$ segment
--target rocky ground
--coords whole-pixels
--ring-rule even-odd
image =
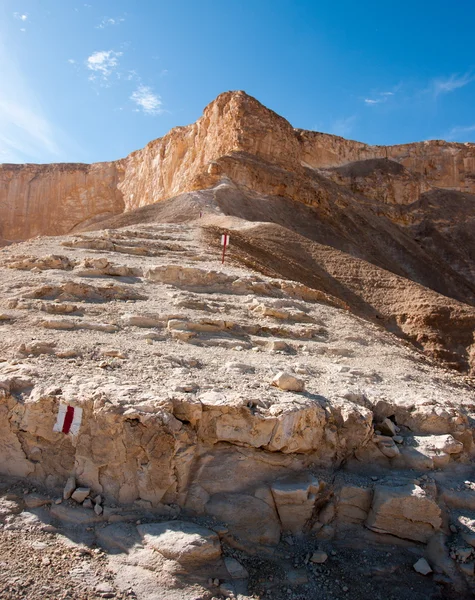
[[[461,597],[452,592],[448,578],[440,575],[427,577],[414,571],[414,566],[423,554],[420,548],[406,548],[395,539],[380,540],[366,536],[344,541],[325,541],[289,535],[267,556],[252,555],[228,546],[210,551],[205,542],[188,562],[181,556],[181,562],[159,559],[151,540],[141,540],[137,530],[142,526],[162,524],[169,528],[170,522],[139,509],[121,514],[119,521],[113,524],[93,522],[75,501],[53,497],[41,489],[10,478],[3,478],[1,484],[0,508],[2,523],[0,527],[0,597],[7,599],[69,599],[128,598],[211,600],[221,598],[299,600],[314,598],[343,599],[347,598],[364,599],[369,598],[395,600],[410,598],[418,600]],[[188,517],[187,524],[193,532],[211,532],[207,527],[218,529],[210,519]],[[174,540],[170,535],[166,542],[170,559],[176,542],[182,552],[183,539]],[[173,520],[179,529],[183,529],[183,521]],[[54,512],[57,506],[64,508],[63,512]]]
[[[5,598],[59,598],[136,597],[140,599],[257,598],[457,598],[470,596],[473,585],[475,518],[473,470],[473,423],[475,396],[471,379],[443,368],[379,325],[352,314],[341,299],[287,277],[265,275],[244,266],[233,252],[233,222],[211,216],[186,224],[140,224],[60,238],[41,238],[3,248],[0,253],[0,469],[3,474],[0,509],[1,592]],[[82,410],[78,433],[66,433],[55,426],[61,406]],[[232,230],[227,262],[221,265],[220,233]],[[426,575],[414,571],[414,565],[422,557],[430,567]]]

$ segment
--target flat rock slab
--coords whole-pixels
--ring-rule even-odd
[[[135,525],[127,523],[115,523],[102,528],[97,529],[96,534],[96,539],[99,545],[111,553],[127,553],[131,551],[131,549],[141,543],[141,537],[139,534]]]
[[[80,507],[71,507],[62,504],[60,505],[53,505],[50,510],[50,514],[61,522],[64,527],[70,527],[90,525],[104,521],[102,517],[95,514],[94,511]]]
[[[221,554],[221,547],[218,536],[215,532],[192,523],[181,521],[169,521],[161,523],[152,523],[140,525],[137,528],[145,546],[151,547],[167,558],[178,562],[189,567],[196,567],[219,558]]]

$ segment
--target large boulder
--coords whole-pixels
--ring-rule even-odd
[[[365,524],[370,529],[379,533],[390,534],[402,538],[426,543],[429,539],[441,527],[441,510],[434,500],[430,498],[422,488],[417,485],[408,484],[396,487],[384,486],[379,486],[375,488],[371,509]]]

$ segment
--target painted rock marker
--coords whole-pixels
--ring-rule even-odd
[[[53,431],[57,432],[61,432],[65,434],[71,433],[73,436],[78,434],[82,418],[82,408],[70,406],[71,405],[60,404],[56,423],[53,428]]]
[[[225,259],[225,255],[226,249],[229,244],[230,236],[227,234],[223,234],[221,237],[221,244],[223,247],[222,260],[222,264],[224,264]]]

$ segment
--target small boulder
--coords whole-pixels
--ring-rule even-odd
[[[391,436],[391,437],[396,435],[397,433],[396,425],[388,418],[385,418],[381,424],[380,422],[377,426],[378,430],[380,431],[382,435]]]
[[[414,570],[419,573],[423,575],[427,575],[431,573],[433,571],[432,570],[429,564],[425,558],[420,558],[413,566]]]
[[[81,504],[82,504],[90,493],[90,488],[83,487],[79,487],[71,494],[71,498],[77,502]]]
[[[274,377],[272,381],[272,385],[284,391],[303,392],[305,388],[304,382],[300,379],[288,373],[281,371]]]

